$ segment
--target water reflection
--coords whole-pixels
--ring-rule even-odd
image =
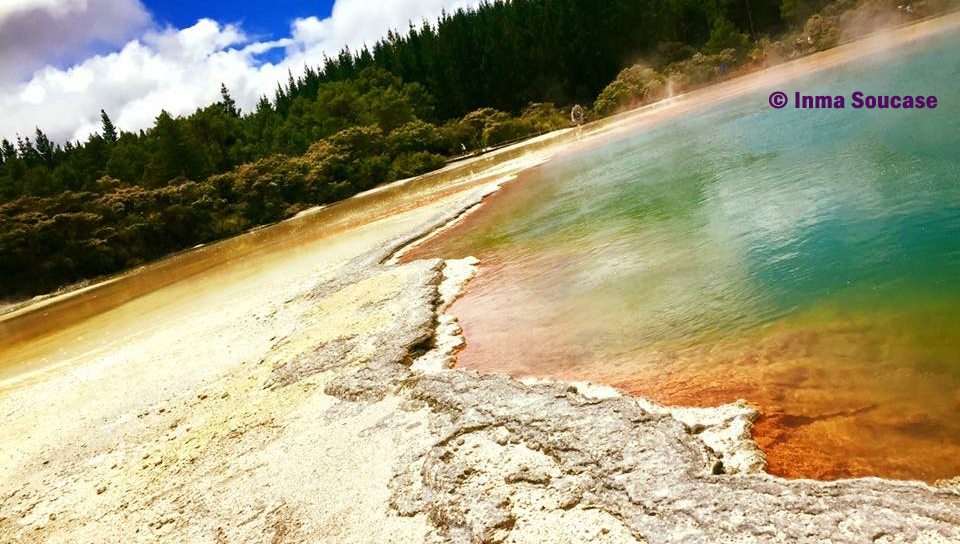
[[[757,436],[777,474],[831,478],[866,475],[932,479],[960,475],[960,278],[960,168],[953,151],[960,143],[956,112],[771,111],[758,94],[547,165],[503,190],[466,222],[407,257],[477,255],[483,265],[479,276],[452,309],[464,326],[468,346],[458,360],[463,366],[492,371],[604,381],[662,401],[706,405],[746,398],[764,409]],[[953,35],[880,64],[864,62],[797,85],[802,92],[828,92],[854,81],[863,88],[886,89],[891,81],[908,82],[947,103],[960,104],[960,94],[942,75],[960,76],[960,44]]]

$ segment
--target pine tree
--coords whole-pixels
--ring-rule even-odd
[[[222,98],[220,104],[225,114],[231,117],[239,119],[241,117],[241,113],[235,102],[230,94],[228,89],[225,84],[221,83],[221,96]]]
[[[36,166],[40,161],[40,156],[29,137],[23,137],[18,134],[17,137],[17,149],[19,157],[29,166]]]
[[[118,140],[118,134],[114,125],[105,110],[101,109],[102,134],[105,141],[111,146],[116,144]]]
[[[193,154],[191,149],[187,146],[178,124],[166,111],[162,110],[151,133],[155,146],[146,168],[144,176],[150,186],[162,186],[177,178],[190,175],[190,165]]]
[[[0,141],[0,157],[2,157],[4,163],[6,163],[15,160],[17,157],[16,149],[10,141],[5,138]]]
[[[35,132],[36,142],[36,149],[39,156],[42,161],[47,167],[54,167],[55,154],[56,150],[50,140],[43,131],[37,127]]]

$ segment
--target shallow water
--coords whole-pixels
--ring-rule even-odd
[[[938,95],[940,106],[931,111],[771,110],[765,92],[751,94],[551,162],[509,185],[460,225],[408,254],[407,259],[429,256],[481,258],[481,272],[452,310],[464,326],[467,343],[458,364],[482,370],[603,381],[664,402],[707,405],[744,398],[762,408],[755,435],[768,456],[772,472],[786,476],[828,478],[870,475],[931,480],[960,475],[960,194],[960,36],[954,34],[787,84],[780,90],[817,94],[886,93]]]

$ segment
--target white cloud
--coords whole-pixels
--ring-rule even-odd
[[[91,46],[115,46],[123,43],[144,29],[150,21],[150,17],[139,0],[0,0],[0,82],[6,82],[27,76],[36,69],[50,62],[75,61],[74,55],[87,53]]]
[[[297,20],[293,26],[293,36],[297,41],[309,49],[318,47],[329,51],[338,51],[344,44],[356,49],[365,42],[371,45],[389,29],[405,31],[409,22],[418,23],[425,18],[433,20],[445,9],[449,12],[478,5],[480,1],[466,0],[401,0],[389,2],[371,2],[367,0],[338,0],[335,4],[330,18],[322,20],[313,17]]]
[[[35,126],[40,126],[54,139],[84,139],[99,128],[99,109],[106,109],[120,129],[133,130],[148,127],[162,108],[175,114],[187,114],[218,99],[220,83],[225,83],[242,108],[250,110],[262,94],[271,96],[279,81],[286,81],[288,69],[298,75],[305,65],[319,65],[325,53],[334,54],[346,44],[355,49],[365,43],[372,44],[390,29],[406,30],[408,22],[435,18],[444,10],[476,6],[480,0],[397,0],[384,4],[360,0],[337,0],[330,17],[321,20],[313,16],[292,22],[289,37],[271,41],[253,41],[236,25],[225,25],[203,18],[190,28],[149,30],[112,53],[93,56],[64,69],[47,66],[33,73],[27,81],[12,80],[0,71],[0,136],[11,137],[14,133],[31,134]],[[140,6],[138,0],[30,0],[36,10],[47,5],[45,13],[61,13],[65,21],[71,18],[71,6],[83,5],[90,9],[98,2]],[[271,50],[282,50],[284,59],[275,63],[260,61],[257,56]],[[18,16],[14,8],[0,7],[0,29],[7,18]]]

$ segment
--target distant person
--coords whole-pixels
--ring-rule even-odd
[[[585,113],[583,108],[578,104],[572,107],[570,117],[571,121],[574,125],[578,126],[582,125],[585,121]]]
[[[581,127],[585,121],[585,112],[583,108],[578,104],[571,109],[570,117],[571,121],[577,128],[576,134],[579,142],[582,136],[581,131]]]

